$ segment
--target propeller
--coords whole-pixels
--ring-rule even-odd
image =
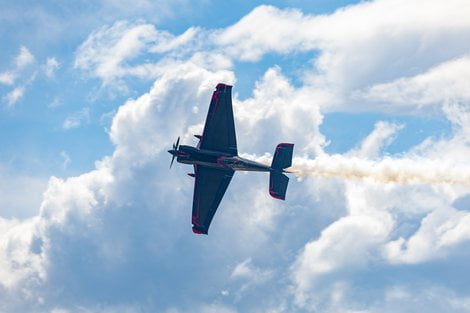
[[[176,156],[177,156],[177,152],[179,145],[180,137],[178,137],[176,143],[173,144],[173,150],[169,150],[168,152],[173,155],[172,158],[170,165],[170,170],[171,168],[173,163]]]
[[[179,145],[180,137],[178,137],[176,143],[177,144],[173,144],[173,149],[176,151],[177,150]]]

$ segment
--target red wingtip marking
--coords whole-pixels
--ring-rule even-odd
[[[203,232],[198,230],[193,227],[192,229],[193,233],[198,234],[203,234],[207,235],[207,232]]]
[[[281,143],[276,147],[290,147],[295,145],[291,143]]]
[[[233,86],[222,83],[218,83],[220,84],[217,84],[216,88],[225,87],[231,87]]]
[[[269,192],[272,197],[276,199],[283,200],[284,200],[286,199],[282,197],[276,194],[275,194],[270,190]]]

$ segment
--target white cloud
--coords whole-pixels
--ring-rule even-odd
[[[39,252],[31,252],[31,245],[34,240],[34,233],[36,230],[38,219],[37,217],[21,221],[6,219],[0,217],[0,271],[1,285],[7,288],[11,288],[23,281],[34,280],[43,277],[44,272],[41,266],[41,257]]]
[[[33,63],[35,60],[34,56],[31,53],[25,46],[21,46],[19,54],[16,56],[15,60],[15,64],[18,69],[21,69]]]
[[[353,155],[362,158],[374,158],[379,156],[382,149],[392,143],[394,139],[394,135],[401,129],[403,128],[403,125],[399,125],[381,121],[379,121],[374,125],[374,129],[362,142],[358,148],[351,151],[348,155]]]
[[[62,167],[64,170],[67,169],[67,168],[71,161],[70,157],[65,151],[61,151],[60,153],[60,157],[61,156],[63,160]]]
[[[156,41],[159,34],[153,25],[140,23],[132,24],[123,21],[119,21],[110,27],[104,27],[90,34],[86,41],[82,43],[76,53],[75,68],[91,71],[95,75],[101,78],[104,84],[110,83],[126,74],[125,61],[131,60],[143,52],[149,50],[149,44]]]
[[[382,292],[374,292],[374,300],[365,304],[361,302],[363,296],[357,286],[349,285],[344,283],[334,285],[332,293],[327,295],[329,302],[313,301],[305,309],[306,312],[312,312],[319,311],[333,313],[377,313],[381,312],[390,313],[400,312],[409,313],[424,310],[432,313],[449,312],[456,313],[467,312],[470,298],[462,295],[447,288],[435,286],[414,286],[392,285]],[[318,293],[324,293],[321,289]]]
[[[35,295],[40,294],[45,298],[44,311],[52,304],[54,308],[74,310],[76,292],[75,286],[65,290],[66,294],[58,297],[66,299],[64,303],[54,296],[57,284],[70,284],[71,274],[75,272],[80,295],[94,283],[94,277],[85,278],[79,267],[86,265],[89,260],[99,263],[96,274],[111,277],[130,270],[141,257],[159,273],[164,270],[158,259],[165,258],[162,249],[175,249],[171,243],[175,235],[195,239],[189,227],[190,219],[179,209],[190,198],[181,197],[181,192],[168,185],[169,181],[176,179],[173,186],[180,186],[187,178],[173,176],[167,177],[167,155],[158,153],[167,148],[173,138],[167,134],[179,132],[194,120],[194,113],[184,109],[198,102],[207,102],[216,83],[221,80],[231,79],[230,73],[221,72],[213,73],[189,64],[176,67],[155,83],[150,92],[135,100],[127,102],[115,115],[111,132],[111,137],[117,146],[114,154],[98,163],[96,170],[79,176],[66,179],[51,178],[43,199],[39,215],[26,222],[2,220],[0,281],[3,287],[13,292],[24,288]],[[20,294],[15,300],[8,300],[10,311],[15,311],[21,303],[26,302],[41,306],[36,298],[32,299]],[[96,247],[85,248],[88,252],[71,255],[67,251],[82,250],[93,236]],[[145,229],[152,241],[141,241],[138,229]],[[132,222],[125,216],[128,208],[141,208],[130,214],[138,220]],[[144,173],[158,173],[150,181],[144,183]],[[155,278],[162,274],[147,276],[151,285],[156,286]],[[140,255],[141,244],[144,244],[147,256]],[[118,229],[113,221],[116,217],[120,220]],[[178,124],[170,123],[172,118],[178,118]],[[157,228],[155,221],[166,221]],[[201,312],[210,311],[211,308],[202,307]],[[163,206],[170,198],[173,204]],[[154,162],[162,157],[165,162]],[[159,206],[167,209],[154,211]],[[104,296],[101,292],[92,297]],[[188,283],[186,278],[178,283]],[[149,140],[141,141],[141,135]],[[5,297],[6,293],[0,293],[0,297]],[[21,240],[16,238],[21,234]]]
[[[389,105],[391,103],[414,110],[418,110],[424,106],[442,106],[442,104],[451,101],[470,102],[470,92],[465,84],[470,78],[470,57],[464,56],[453,60],[444,62],[424,72],[412,77],[405,77],[389,82],[372,86],[361,95],[371,101],[376,101]]]
[[[51,178],[38,216],[23,222],[1,218],[0,299],[8,302],[8,312],[23,306],[40,310],[89,308],[93,311],[184,311],[189,307],[202,312],[235,311],[230,306],[201,304],[198,299],[213,299],[225,290],[222,302],[234,304],[242,311],[273,311],[378,312],[381,307],[393,313],[403,303],[410,312],[435,292],[410,295],[408,289],[427,282],[448,285],[443,299],[430,304],[458,312],[467,309],[468,298],[454,296],[449,278],[435,278],[433,269],[415,273],[407,265],[438,261],[449,267],[469,254],[462,248],[469,242],[468,212],[455,209],[454,202],[468,194],[469,138],[467,92],[460,79],[465,78],[468,49],[469,7],[462,1],[402,1],[379,0],[357,4],[325,16],[306,15],[297,10],[281,10],[267,6],[257,8],[233,26],[218,30],[190,29],[178,37],[159,30],[150,24],[119,22],[93,32],[77,51],[75,67],[103,80],[105,86],[130,76],[157,78],[149,92],[125,102],[115,113],[109,134],[116,151],[96,164],[96,170],[68,179]],[[296,87],[277,65],[270,68],[256,82],[252,97],[241,100],[233,95],[240,151],[262,154],[272,150],[279,139],[296,143],[296,162],[315,174],[300,184],[291,178],[288,202],[275,201],[267,195],[267,177],[237,173],[211,228],[212,235],[201,238],[190,232],[190,208],[193,181],[178,166],[169,174],[167,149],[178,135],[189,145],[193,133],[201,131],[210,94],[217,82],[235,83],[234,60],[256,61],[269,52],[286,54],[305,51],[319,53]],[[454,125],[450,138],[428,139],[400,156],[384,157],[380,151],[398,135],[398,125],[381,121],[355,149],[344,154],[328,155],[322,150],[328,139],[319,131],[325,110],[404,112],[430,103]],[[79,111],[64,121],[64,128],[77,126],[88,119],[89,111]],[[389,277],[400,270],[412,271],[413,278],[397,275],[405,287],[390,288]],[[442,83],[448,87],[445,97],[430,90]],[[326,180],[322,176],[354,176],[351,181]],[[96,305],[118,297],[122,304]],[[462,286],[469,279],[461,276]],[[176,296],[168,291],[181,290]],[[148,55],[159,59],[147,60]]]
[[[312,53],[311,66],[302,70],[300,78],[311,93],[320,93],[329,100],[321,105],[323,110],[347,110],[351,108],[372,111],[381,110],[411,114],[418,112],[421,108],[400,101],[386,106],[381,102],[377,103],[377,97],[404,99],[395,86],[404,76],[412,77],[417,75],[418,82],[407,88],[422,88],[427,79],[420,80],[419,76],[441,63],[445,65],[455,59],[463,67],[458,71],[458,64],[432,79],[437,83],[444,82],[449,88],[443,95],[453,92],[467,93],[466,89],[452,83],[454,74],[467,76],[464,61],[470,48],[470,36],[465,41],[465,34],[470,34],[470,23],[467,17],[470,13],[470,9],[464,0],[454,0],[450,3],[434,0],[428,1],[378,0],[347,7],[329,15],[305,15],[300,10],[290,9],[281,10],[271,6],[259,6],[232,26],[216,30],[206,30],[192,27],[178,37],[156,29],[151,24],[119,22],[110,27],[104,27],[90,35],[77,51],[75,67],[89,71],[94,76],[101,78],[104,84],[118,81],[123,88],[121,79],[128,76],[155,78],[163,74],[174,61],[185,62],[189,60],[206,68],[231,69],[234,60],[257,61],[268,53],[286,54],[296,52]],[[131,64],[142,53],[159,53],[159,57],[149,54],[151,58],[137,64]],[[431,96],[435,91],[426,92]],[[382,92],[382,88],[388,88],[386,92]],[[440,49],[444,45],[448,49]]]
[[[352,271],[356,268],[363,268],[380,254],[379,245],[384,242],[394,226],[394,222],[390,215],[379,207],[375,207],[368,198],[369,195],[366,188],[349,184],[346,192],[349,214],[333,223],[323,230],[319,238],[306,244],[303,250],[298,257],[293,269],[293,277],[296,287],[296,300],[299,305],[304,305],[310,291],[321,288],[321,283],[316,281],[323,275],[342,270]]]
[[[461,0],[454,0],[450,3],[435,0],[427,1],[380,0],[365,2],[339,10],[330,15],[305,15],[298,10],[282,10],[269,6],[260,6],[232,26],[214,33],[215,42],[234,58],[256,61],[266,53],[273,52],[284,54],[294,52],[317,51],[319,56],[312,58],[315,67],[304,72],[303,79],[307,85],[321,87],[337,100],[329,103],[325,108],[332,110],[349,110],[353,101],[355,109],[376,110],[376,103],[355,98],[355,90],[374,84],[424,72],[437,64],[464,56],[470,49],[469,40],[461,40],[470,33],[470,23],[467,17],[470,13],[470,8],[466,2]],[[379,108],[406,113],[409,107],[389,106]],[[462,68],[459,73],[465,75],[466,70]],[[453,91],[461,87],[450,86]],[[438,49],[444,45],[447,49]],[[451,81],[452,77],[447,77],[447,81]],[[395,97],[401,97],[399,92]]]
[[[470,220],[470,213],[466,212],[459,212],[452,208],[440,208],[428,214],[422,221],[420,228],[414,235],[407,239],[401,237],[396,240],[388,242],[385,248],[385,253],[387,258],[393,263],[420,263],[431,259],[444,257],[450,251],[461,243],[470,240],[470,232],[467,227]]]
[[[26,89],[25,86],[31,84],[35,79],[37,73],[34,73],[28,77],[24,79],[24,82],[19,86],[14,86],[17,79],[20,78],[24,78],[23,74],[25,70],[29,66],[34,63],[35,59],[31,53],[25,46],[21,46],[20,51],[15,58],[14,63],[11,70],[1,73],[0,74],[0,83],[6,85],[13,86],[13,89],[1,98],[9,108],[14,107],[17,102],[23,97]]]
[[[15,88],[4,96],[3,99],[6,103],[8,107],[14,107],[17,102],[22,98],[25,92],[25,87],[23,86],[19,87],[17,87]]]
[[[0,83],[6,85],[13,85],[14,82],[16,78],[16,76],[14,73],[10,72],[7,71],[7,72],[0,73]]]
[[[165,32],[160,32],[158,37],[155,38],[155,42],[148,51],[152,52],[161,53],[169,52],[187,44],[195,38],[200,31],[198,28],[190,27],[182,34],[176,37],[169,33]]]
[[[90,120],[90,112],[89,108],[83,108],[83,109],[79,111],[72,114],[65,119],[62,125],[62,127],[66,130],[76,128],[82,125],[82,123],[88,123]]]
[[[240,263],[236,265],[231,274],[230,277],[233,280],[241,282],[241,285],[235,293],[234,293],[237,298],[241,298],[246,291],[259,285],[264,284],[272,278],[273,272],[267,269],[263,269],[253,266],[251,258],[247,258],[247,259]]]
[[[155,82],[151,91],[134,100],[129,100],[125,105],[120,107],[113,120],[110,133],[111,140],[117,145],[117,152],[127,156],[134,155],[143,155],[150,156],[170,145],[177,136],[186,131],[184,125],[195,121],[197,117],[202,117],[203,113],[189,114],[186,104],[190,102],[191,106],[206,103],[214,86],[220,81],[230,83],[234,80],[232,72],[221,71],[213,73],[190,63],[180,65],[176,64],[162,76],[159,80]],[[147,137],[151,133],[155,135],[145,141],[136,140],[136,138]],[[155,120],[156,115],[160,116],[157,124]],[[186,83],[180,85],[181,80]]]
[[[204,305],[198,308],[196,308],[195,312],[200,313],[237,313],[237,309],[236,311],[235,309],[224,305],[217,304],[214,304],[210,305]]]
[[[266,53],[271,51],[283,53],[287,53],[296,50],[309,50],[313,48],[311,37],[313,28],[309,24],[311,17],[304,18],[304,15],[298,10],[280,10],[271,6],[259,6],[235,24],[214,34],[214,39],[215,43],[225,48],[228,53],[237,58],[244,60],[257,61]]]
[[[54,77],[55,72],[60,66],[60,64],[55,57],[49,57],[51,58],[47,58],[45,69],[46,76],[50,78]]]
[[[62,105],[62,102],[60,98],[56,97],[54,97],[54,98],[47,106],[47,107],[53,109],[51,108],[56,108]]]
[[[321,104],[327,102],[329,98],[319,91],[306,88],[296,89],[282,73],[278,66],[267,70],[263,77],[257,83],[253,93],[253,97],[242,101],[235,100],[234,107],[236,117],[240,122],[240,126],[237,130],[240,137],[249,137],[252,132],[257,133],[259,137],[243,143],[243,150],[252,151],[258,147],[272,151],[279,138],[287,142],[295,142],[301,150],[297,152],[309,152],[313,154],[321,154],[325,140],[319,129],[323,117],[320,111]],[[264,146],[260,141],[271,143],[271,147]]]
[[[251,280],[257,282],[263,281],[271,276],[270,270],[264,270],[257,268],[253,266],[251,258],[249,258],[236,265],[231,274],[231,279],[246,279]]]
[[[47,186],[47,178],[15,173],[8,167],[0,164],[0,217],[7,219],[23,219],[37,215],[39,206],[41,202],[43,193]]]

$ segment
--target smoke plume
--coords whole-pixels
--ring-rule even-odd
[[[320,156],[314,159],[296,158],[293,161],[293,166],[287,170],[292,172],[300,179],[307,177],[316,177],[337,178],[350,180],[359,179],[371,180],[384,183],[394,183],[403,184],[416,183],[439,184],[457,184],[470,185],[470,166],[451,164],[443,161],[424,159],[411,159],[405,158],[401,159],[385,158],[375,161],[336,154]]]

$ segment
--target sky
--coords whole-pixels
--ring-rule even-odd
[[[138,0],[130,4],[122,0],[82,1],[0,1],[0,312],[115,312],[210,313],[269,312],[384,313],[401,312],[470,312],[470,128],[470,3],[466,0],[276,1]],[[179,135],[182,144],[195,145],[202,129],[212,93],[219,82],[233,85],[233,102],[239,154],[263,162],[270,162],[275,146],[281,142],[294,142],[294,162],[286,202],[268,196],[268,176],[262,173],[236,173],[206,236],[191,233],[192,178],[186,175],[193,168],[175,163],[170,171],[168,150]]]

